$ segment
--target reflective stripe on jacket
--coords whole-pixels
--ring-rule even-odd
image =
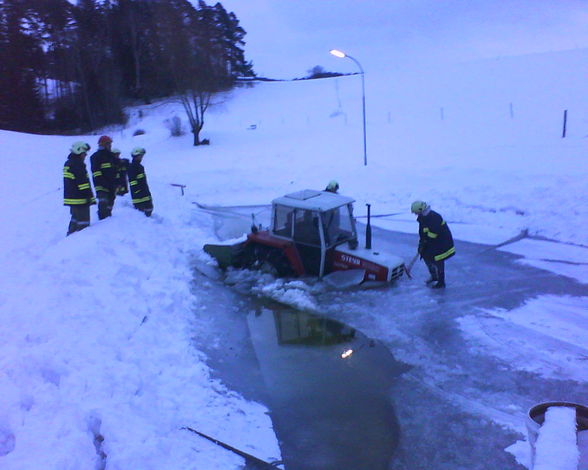
[[[108,149],[101,148],[90,157],[93,182],[96,192],[101,191],[114,193],[117,185],[117,165],[113,154]]]
[[[125,193],[128,189],[127,174],[129,164],[129,160],[124,158],[115,158],[117,165],[117,172],[116,176],[117,182],[117,186],[120,188],[124,188]]]
[[[127,170],[133,204],[139,204],[152,201],[151,195],[147,181],[143,165],[137,161],[132,161],[129,165]]]
[[[95,199],[91,188],[86,166],[82,158],[76,155],[70,154],[64,165],[63,172],[64,196],[64,205],[69,206],[95,204]]]
[[[451,232],[447,224],[439,214],[430,209],[426,215],[422,214],[417,217],[419,225],[419,233],[420,241],[423,247],[422,253],[423,258],[436,261],[440,261],[449,258],[455,254],[455,248]]]

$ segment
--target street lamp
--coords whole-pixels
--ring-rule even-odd
[[[366,132],[366,122],[365,99],[365,90],[364,75],[364,71],[360,63],[353,57],[337,49],[333,49],[329,52],[336,57],[341,58],[349,58],[359,67],[360,71],[362,87],[362,100],[363,122],[363,139],[364,161],[364,166],[367,166],[367,155]]]

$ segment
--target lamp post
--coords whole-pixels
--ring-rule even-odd
[[[364,161],[364,166],[367,166],[367,151],[366,128],[366,119],[365,96],[365,92],[364,71],[360,63],[353,57],[337,49],[333,49],[329,52],[336,57],[341,58],[348,58],[352,60],[359,68],[361,77],[362,91],[362,101],[363,123],[363,139]]]

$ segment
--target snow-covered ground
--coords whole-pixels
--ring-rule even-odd
[[[62,166],[72,141],[86,139],[95,150],[99,135],[73,137],[29,135],[0,131],[1,262],[0,299],[0,468],[13,470],[101,468],[116,469],[237,469],[242,459],[181,428],[190,426],[265,460],[280,459],[280,450],[265,406],[248,401],[212,377],[204,354],[194,348],[192,338],[206,334],[207,322],[193,318],[208,290],[193,279],[192,263],[213,264],[201,251],[202,244],[216,240],[211,216],[195,208],[193,202],[223,205],[267,204],[275,196],[300,189],[324,187],[329,180],[338,179],[342,193],[357,198],[356,215],[363,215],[365,203],[371,203],[373,214],[398,213],[372,221],[385,228],[412,233],[417,229],[409,208],[413,199],[425,199],[448,220],[456,239],[494,245],[526,232],[530,236],[500,249],[521,255],[520,262],[565,276],[570,285],[588,285],[588,166],[586,162],[588,127],[588,95],[585,90],[588,49],[446,64],[399,66],[376,57],[366,56],[367,166],[363,165],[360,77],[354,76],[314,81],[265,83],[238,89],[219,98],[208,114],[203,134],[212,144],[193,149],[190,135],[172,139],[164,121],[183,114],[178,104],[169,102],[129,109],[131,119],[127,128],[106,129],[126,157],[136,144],[147,147],[144,163],[155,202],[154,216],[148,219],[133,209],[128,196],[117,199],[112,218],[99,222],[93,208],[91,228],[65,239],[69,213],[62,205]],[[588,287],[584,296],[539,296],[514,310],[497,310],[459,320],[474,350],[484,349],[520,369],[564,380],[587,381],[584,366],[540,341],[531,345],[514,342],[511,326],[527,328],[586,352],[588,341]],[[529,349],[543,351],[559,369],[546,371],[525,359]],[[351,61],[329,61],[328,69],[354,70]],[[483,334],[490,327],[507,347],[498,347]],[[567,137],[562,139],[563,110],[568,110]],[[174,184],[186,185],[184,196]],[[132,137],[137,128],[146,133]]]

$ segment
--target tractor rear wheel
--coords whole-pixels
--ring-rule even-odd
[[[283,252],[277,249],[259,245],[256,250],[256,262],[258,269],[271,274],[277,277],[290,277],[294,275],[294,271],[291,266],[289,261]]]

